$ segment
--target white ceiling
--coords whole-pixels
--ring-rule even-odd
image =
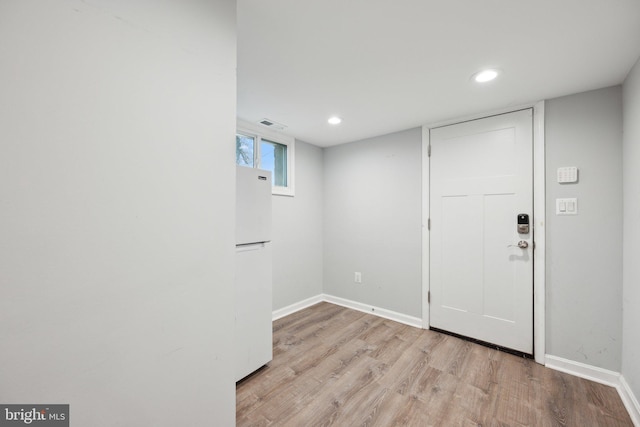
[[[640,55],[640,0],[258,0],[238,0],[238,118],[252,123],[267,118],[288,126],[285,132],[303,141],[325,147],[432,123],[622,83],[627,74]],[[482,86],[469,80],[472,74],[487,66],[503,70],[498,80]],[[332,114],[344,118],[340,126],[331,126],[326,121]]]

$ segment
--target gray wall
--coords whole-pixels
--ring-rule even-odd
[[[324,149],[324,293],[416,317],[421,317],[421,128],[410,130]],[[353,283],[355,271],[362,272],[362,284]]]
[[[323,202],[323,149],[300,141],[296,141],[295,152],[295,197],[281,196],[273,196],[273,309],[276,310],[318,295],[322,293],[323,267],[323,247],[322,224]]]
[[[621,369],[622,331],[622,89],[618,86],[550,100],[546,102],[547,232],[547,354],[617,371]],[[324,293],[418,317],[421,313],[420,254],[420,130],[407,131],[324,149]],[[578,197],[578,216],[555,216],[555,198]],[[578,166],[581,180],[576,184],[557,184],[556,169],[562,166]],[[354,271],[363,272],[363,284],[355,284],[353,278]]]
[[[636,397],[640,399],[640,366],[638,362],[640,358],[640,335],[638,331],[640,326],[640,249],[638,245],[640,240],[640,67],[640,59],[628,76],[623,86],[624,114],[623,171],[624,205],[624,237],[623,300],[623,335],[622,374],[634,393]]]
[[[546,283],[546,353],[552,355],[619,372],[621,367],[622,277],[622,108],[621,86],[617,86],[550,100],[545,104],[547,234]],[[578,216],[557,216],[555,212],[555,198],[578,197]],[[579,182],[575,184],[558,184],[556,177],[557,167],[576,165],[579,169]]]
[[[123,426],[234,425],[235,394],[232,353],[234,236],[234,217],[235,49],[235,1],[130,2],[99,0],[4,0],[0,6],[0,322],[0,403],[69,403],[71,408],[71,426]]]

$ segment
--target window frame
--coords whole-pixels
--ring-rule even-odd
[[[253,152],[254,156],[254,168],[261,168],[260,159],[261,147],[261,143],[263,139],[268,142],[280,144],[286,146],[287,155],[286,166],[287,186],[272,186],[272,195],[289,196],[293,197],[295,194],[295,138],[248,122],[237,120],[236,133],[254,138],[254,148]]]

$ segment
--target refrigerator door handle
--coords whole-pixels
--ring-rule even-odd
[[[268,242],[254,242],[256,243],[251,243],[236,245],[236,251],[244,251],[259,250],[264,248]]]

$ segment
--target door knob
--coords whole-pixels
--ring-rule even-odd
[[[508,247],[516,247],[516,246],[522,249],[526,249],[529,246],[527,241],[522,240],[518,242],[517,245],[508,245]]]

